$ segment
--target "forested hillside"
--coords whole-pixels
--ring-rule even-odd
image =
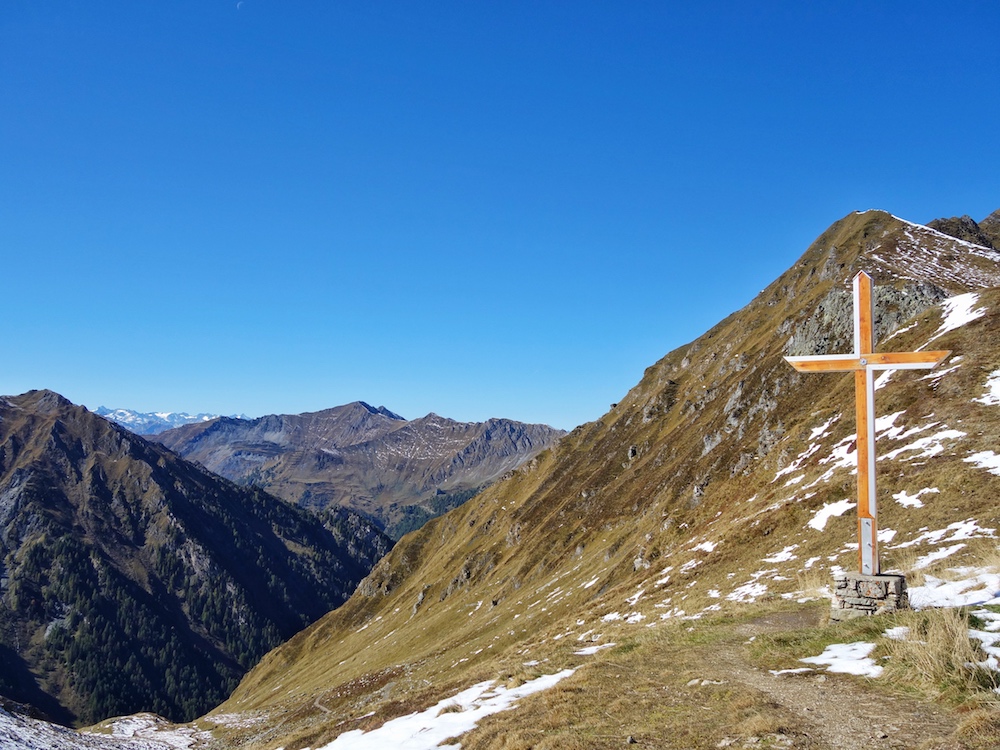
[[[390,543],[370,522],[339,508],[317,518],[256,489],[242,488],[207,472],[46,390],[0,399],[0,552],[3,617],[0,624],[0,695],[34,706],[62,723],[89,723],[114,715],[150,710],[177,721],[193,718],[219,702],[262,655],[346,599]]]

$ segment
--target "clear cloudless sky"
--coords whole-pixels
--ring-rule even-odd
[[[967,214],[979,221],[1000,206],[1000,4],[993,2],[699,2],[266,0],[3,0],[0,20],[0,394],[47,387],[89,407],[246,414],[300,413],[361,399],[413,418],[432,411],[463,421],[500,416],[570,428],[599,417],[641,379],[643,369],[750,301],[834,221],[853,211],[879,207],[914,222]]]

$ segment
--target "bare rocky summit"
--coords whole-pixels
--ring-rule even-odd
[[[996,210],[983,220],[978,223],[980,230],[990,238],[994,247],[1000,249],[1000,210]]]
[[[997,232],[1000,228],[1000,211],[993,213],[981,223],[977,223],[970,216],[966,215],[944,219],[938,219],[928,222],[928,227],[962,240],[991,249],[998,249],[995,243],[1000,239]]]

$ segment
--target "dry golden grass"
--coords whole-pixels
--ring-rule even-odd
[[[882,569],[888,572],[897,572],[906,576],[907,586],[920,586],[925,584],[924,570],[915,567],[921,551],[915,546],[900,548],[889,548],[883,552]]]
[[[965,610],[951,608],[901,613],[894,618],[898,624],[910,628],[906,640],[882,639],[880,647],[889,658],[886,664],[886,676],[891,683],[931,697],[959,704],[1000,707],[1000,697],[991,691],[1000,686],[1000,674],[978,665],[986,658],[977,643],[969,638],[969,622]]]
[[[804,569],[797,572],[796,581],[798,592],[804,597],[812,599],[827,599],[831,597],[832,579],[829,571],[815,566],[808,569]]]
[[[784,602],[747,606],[737,617],[720,615],[692,622],[665,623],[653,629],[608,625],[604,641],[620,644],[586,657],[573,657],[576,639],[547,640],[530,653],[544,663],[530,668],[510,652],[474,679],[494,679],[511,686],[567,666],[576,667],[575,674],[546,691],[522,699],[515,710],[489,716],[460,740],[465,750],[607,749],[621,747],[632,737],[638,747],[677,748],[751,747],[829,747],[815,739],[816,713],[799,712],[754,681],[747,659],[766,677],[766,668],[797,666],[799,658],[821,652],[827,643],[879,639],[887,627],[904,623],[924,638],[950,640],[944,655],[970,646],[961,625],[937,622],[939,613],[910,612],[897,618],[872,617],[828,627],[816,627],[826,602],[802,606]],[[985,750],[997,717],[992,705],[982,699],[982,688],[965,688],[960,704],[966,712],[960,731],[944,744],[940,737],[928,747],[956,750]],[[909,702],[925,706],[943,693],[924,686],[900,685],[894,673],[879,681],[835,676],[837,683],[856,686],[857,699],[874,706],[902,687],[908,693]],[[380,704],[376,714],[346,728],[374,729],[390,717],[419,710],[441,698],[443,688],[421,694],[411,686],[401,692],[410,699]],[[904,659],[892,653],[887,665],[898,659],[902,671],[910,675],[925,671],[938,676],[956,668],[956,659],[933,667],[915,651]],[[285,746],[288,750],[325,745],[336,733],[331,722],[323,732],[305,730]],[[811,678],[785,678],[793,692],[819,689]],[[465,684],[453,684],[443,694],[452,694]],[[879,657],[895,644],[880,644]],[[967,650],[956,658],[970,658]],[[750,632],[758,634],[748,643]]]
[[[993,543],[983,543],[977,551],[978,564],[994,572],[1000,572],[1000,545]]]
[[[960,722],[957,733],[962,742],[971,750],[994,750],[1000,743],[1000,710],[993,708],[980,708],[968,712]]]
[[[782,720],[773,707],[759,712],[755,712],[735,725],[734,731],[738,736],[749,737],[771,734],[783,734],[787,732],[787,722]]]
[[[733,680],[728,671],[730,663],[722,651],[738,650],[744,639],[731,619],[721,617],[698,622],[696,628],[684,622],[629,636],[620,645],[587,658],[572,676],[545,692],[521,701],[516,712],[497,714],[486,719],[461,742],[466,750],[504,750],[508,748],[584,748],[598,750],[621,747],[632,737],[638,747],[679,748],[713,748],[726,738],[737,738],[741,743],[756,738],[804,731],[801,722],[758,690]]]

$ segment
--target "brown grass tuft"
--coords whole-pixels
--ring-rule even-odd
[[[770,712],[766,710],[745,718],[734,727],[736,733],[744,737],[749,737],[773,734],[784,734],[786,730],[785,723],[781,719]]]
[[[829,570],[814,566],[808,569],[799,570],[796,575],[796,583],[799,593],[804,597],[820,599],[830,599],[833,580]]]
[[[924,570],[914,568],[920,555],[916,546],[900,548],[888,548],[883,555],[883,570],[902,573],[906,577],[907,586],[922,586],[925,582]]]
[[[979,708],[967,713],[960,723],[956,734],[963,742],[964,746],[972,750],[985,750],[996,748],[1000,732],[1000,710],[993,708]]]
[[[980,564],[988,569],[996,572],[1000,572],[1000,545],[990,544],[979,554]]]
[[[978,666],[985,658],[977,643],[970,639],[967,613],[960,609],[945,608],[903,614],[897,620],[911,629],[905,641],[885,640],[884,645],[889,657],[886,669],[888,678],[897,684],[914,689],[923,694],[961,704],[996,704],[997,695],[991,692],[1000,685],[997,672]]]

